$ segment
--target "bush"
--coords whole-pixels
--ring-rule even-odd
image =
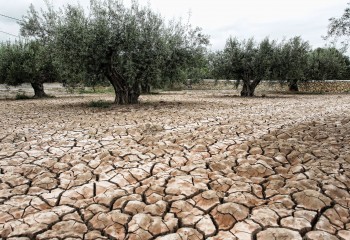
[[[96,101],[91,101],[88,105],[89,107],[98,108],[109,108],[112,104],[111,102],[100,100]]]
[[[79,94],[101,94],[110,93],[114,93],[114,91],[112,87],[98,87],[94,89],[92,88],[81,88],[78,90]]]
[[[15,99],[18,100],[23,100],[32,99],[32,97],[28,96],[23,92],[20,92],[16,94]]]

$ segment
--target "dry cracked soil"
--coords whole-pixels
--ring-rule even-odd
[[[141,104],[129,106],[115,106],[105,109],[88,107],[88,102],[97,98],[112,100],[110,96],[61,97],[55,99],[0,102],[0,238],[4,240],[53,239],[123,239],[138,240],[155,239],[159,240],[212,239],[257,239],[298,239],[317,240],[350,239],[350,95],[294,95],[241,99],[226,92],[210,91],[187,91],[178,93],[172,92],[141,97]]]

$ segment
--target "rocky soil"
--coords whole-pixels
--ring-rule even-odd
[[[244,99],[232,96],[229,92],[212,91],[208,92],[190,91],[147,96],[142,96],[140,105],[126,106],[114,106],[108,109],[88,108],[88,102],[97,98],[113,100],[107,96],[64,97],[44,100],[10,101],[0,101],[0,224],[0,239],[8,240],[47,239],[127,239],[134,240],[235,239],[305,239],[310,240],[331,239],[350,239],[350,95],[277,96],[273,97]]]

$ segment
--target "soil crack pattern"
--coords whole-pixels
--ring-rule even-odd
[[[113,106],[107,109],[88,108],[88,102],[97,96],[104,100],[113,100],[109,95],[84,96],[79,98],[68,96],[43,100],[11,101],[1,101],[0,108],[0,178],[0,239],[6,240],[55,239],[118,239],[141,240],[243,239],[291,239],[317,240],[322,239],[350,239],[350,95],[278,95],[266,98],[235,98],[223,91],[185,91],[154,95],[142,96],[140,104],[128,106]]]

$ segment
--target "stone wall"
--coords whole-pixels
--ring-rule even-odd
[[[315,92],[334,93],[339,93],[350,92],[350,81],[316,81],[312,82],[308,82],[302,83],[300,85],[300,90],[302,91],[309,92]]]
[[[342,80],[343,81],[337,80],[339,81],[314,81],[299,83],[299,89],[301,92],[320,93],[343,93],[350,92],[350,81]],[[235,81],[229,80],[231,81],[221,80],[216,81],[214,80],[203,80],[202,82],[192,85],[192,90],[233,90],[240,91],[241,86],[235,87]],[[257,87],[256,92],[275,92],[288,91],[288,84],[282,84],[278,82],[264,81]]]

